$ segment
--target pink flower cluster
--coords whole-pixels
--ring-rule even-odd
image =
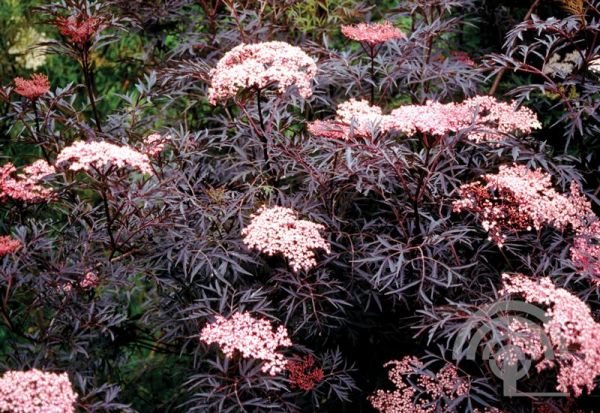
[[[51,199],[53,195],[53,191],[43,186],[42,183],[51,175],[56,173],[55,168],[43,160],[39,160],[24,168],[23,171],[15,176],[16,168],[12,163],[8,163],[0,167],[0,202],[5,201],[9,198],[12,199],[30,203],[39,203],[47,201]]]
[[[600,324],[595,322],[588,306],[576,296],[564,289],[556,287],[549,278],[535,280],[521,274],[508,275],[503,273],[503,288],[498,292],[502,296],[513,294],[518,295],[529,303],[545,306],[548,320],[543,326],[546,335],[553,348],[554,360],[541,360],[537,367],[539,371],[554,367],[558,367],[557,384],[557,390],[564,392],[572,391],[576,397],[581,395],[584,389],[591,393],[595,386],[594,379],[600,375]],[[534,352],[531,357],[540,356],[539,352]],[[531,345],[524,349],[526,353]]]
[[[243,241],[249,248],[257,250],[270,256],[281,254],[288,259],[293,271],[308,270],[317,265],[314,249],[321,249],[330,254],[330,244],[320,235],[320,230],[324,229],[323,225],[304,220],[300,220],[295,212],[291,209],[277,206],[270,208],[264,206],[251,216],[251,223],[242,230]]]
[[[79,286],[84,289],[93,288],[97,287],[99,284],[99,279],[97,275],[95,273],[91,272],[87,272],[84,276],[84,278],[79,282]]]
[[[169,135],[164,136],[158,133],[154,133],[149,135],[143,140],[144,150],[143,152],[150,157],[155,157],[159,155],[165,148],[167,143],[172,137]]]
[[[50,87],[50,83],[48,77],[42,74],[33,74],[29,80],[19,77],[14,78],[15,87],[15,93],[25,97],[31,100],[34,100],[45,94],[49,91]]]
[[[239,91],[252,88],[261,89],[275,85],[279,93],[283,94],[292,86],[296,86],[301,97],[306,98],[312,96],[312,82],[318,70],[315,61],[299,48],[284,42],[273,41],[254,44],[240,44],[225,54],[214,69],[210,72],[211,86],[208,92],[209,102],[214,105],[219,101],[235,97]]]
[[[0,257],[7,255],[12,254],[22,248],[22,243],[18,240],[10,236],[0,236]]]
[[[454,212],[467,211],[479,214],[482,225],[496,244],[502,246],[506,238],[505,232],[538,229],[546,224],[562,231],[569,225],[577,232],[587,227],[593,216],[590,203],[581,192],[575,182],[571,183],[570,193],[565,195],[558,192],[553,188],[550,175],[539,169],[532,170],[525,166],[516,164],[511,166],[501,165],[498,173],[484,175],[485,186],[479,182],[462,185],[459,190],[462,198],[453,203]]]
[[[454,51],[450,51],[450,56],[451,56],[458,61],[469,67],[474,67],[478,65],[473,61],[471,57],[468,53],[463,51],[453,50]]]
[[[207,325],[201,330],[200,340],[208,344],[216,343],[227,357],[232,358],[235,351],[241,352],[242,357],[264,360],[261,370],[273,376],[284,371],[287,365],[287,359],[276,350],[280,347],[287,347],[293,345],[284,326],[279,326],[274,332],[271,324],[268,320],[254,317],[249,312],[237,312],[228,318],[218,315],[213,323]]]
[[[143,173],[152,174],[152,169],[148,155],[139,152],[127,146],[121,146],[107,142],[89,141],[91,142],[78,141],[72,145],[63,149],[58,155],[56,161],[56,165],[62,167],[68,166],[69,170],[90,172],[94,170],[100,172],[107,172],[111,167],[120,168],[131,168]]]
[[[600,286],[600,221],[598,220],[587,227],[583,229],[575,236],[573,245],[570,251],[571,258],[576,268],[590,278],[593,283]]]
[[[7,371],[0,379],[0,412],[21,413],[75,413],[75,404],[77,400],[77,396],[66,373],[52,373],[33,369],[28,371]]]
[[[342,25],[341,30],[344,36],[352,40],[367,44],[368,46],[372,48],[382,43],[392,40],[406,39],[406,35],[399,29],[393,26],[388,20],[383,23],[360,23],[356,25]]]
[[[544,333],[543,328],[532,322],[520,320],[516,318],[509,323],[507,334],[508,342],[510,345],[506,346],[494,355],[498,366],[502,365],[506,362],[517,367],[522,360],[523,354],[539,362],[536,366],[539,372],[542,368],[551,367],[551,361],[543,359],[546,351],[548,350],[543,339]]]
[[[101,23],[100,19],[88,16],[84,14],[74,15],[67,18],[63,17],[56,19],[55,24],[62,35],[68,38],[70,42],[77,44],[82,46],[90,41],[94,37],[98,30]]]
[[[393,366],[388,373],[389,379],[393,382],[396,388],[392,391],[378,390],[369,399],[374,408],[383,413],[433,413],[439,411],[450,411],[445,409],[451,406],[438,405],[438,401],[442,403],[450,403],[454,400],[469,393],[469,385],[467,380],[459,376],[455,365],[447,364],[435,374],[427,374],[421,371],[424,367],[423,363],[417,358],[412,356],[408,356],[399,361],[395,360],[387,363],[383,367]]]
[[[372,106],[365,100],[358,101],[353,99],[338,106],[336,117],[333,121],[319,121],[318,126],[309,127],[310,132],[317,136],[332,137],[342,136],[347,139],[352,133],[359,136],[369,136],[371,130],[378,132],[387,132],[394,131],[410,136],[418,132],[436,136],[442,136],[449,133],[456,133],[472,126],[473,130],[466,136],[471,140],[477,142],[500,140],[503,135],[512,133],[527,134],[541,126],[535,113],[526,107],[517,108],[513,103],[501,102],[490,96],[478,96],[459,103],[445,104],[429,101],[424,105],[407,105],[399,107],[387,115],[383,114],[380,107]],[[335,131],[330,134],[329,129]]]

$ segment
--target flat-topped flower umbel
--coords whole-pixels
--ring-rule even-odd
[[[0,236],[0,257],[11,254],[17,251],[22,248],[22,242],[10,236]]]
[[[577,397],[581,395],[584,389],[590,392],[595,388],[595,378],[600,375],[600,326],[593,318],[589,307],[575,295],[562,288],[557,288],[549,278],[533,279],[521,274],[503,274],[503,287],[499,292],[500,296],[517,295],[523,298],[526,302],[543,306],[546,310],[547,322],[543,324],[544,331],[550,342],[554,356],[554,360],[543,359],[535,360],[537,352],[529,354],[536,362],[538,371],[558,367],[557,384],[557,390],[563,392],[572,392]],[[523,352],[527,352],[528,348],[523,348]]]
[[[459,190],[462,198],[453,203],[454,212],[469,211],[478,215],[482,225],[489,234],[491,240],[502,247],[506,238],[506,232],[540,229],[546,224],[558,230],[563,230],[570,225],[573,230],[578,232],[585,228],[594,218],[590,203],[580,191],[576,183],[571,183],[570,194],[561,194],[553,188],[551,176],[540,169],[533,170],[523,165],[501,165],[497,174],[487,174],[483,176],[484,184],[477,182],[462,185]]]
[[[285,93],[290,87],[295,86],[300,96],[306,99],[312,95],[312,83],[317,71],[317,67],[315,61],[299,48],[284,42],[273,41],[253,44],[240,44],[225,54],[214,69],[210,72],[211,86],[208,91],[210,104],[212,104],[235,97],[239,91],[252,88],[260,90],[272,86],[281,94]]]
[[[55,168],[44,160],[38,160],[23,169],[20,173],[16,174],[17,168],[10,162],[0,167],[0,202],[10,199],[31,203],[42,203],[51,200],[54,194],[53,190],[42,185],[46,181],[48,177],[55,173]]]
[[[349,39],[365,43],[372,47],[391,40],[405,39],[406,35],[399,29],[393,26],[390,22],[387,21],[383,23],[360,23],[356,25],[342,25],[341,28],[343,35]]]
[[[45,372],[35,369],[25,371],[7,371],[0,379],[0,412],[13,413],[75,413],[75,404],[77,400],[77,396],[66,373],[59,373]]]
[[[130,147],[118,145],[103,141],[92,141],[88,142],[78,141],[70,146],[63,149],[58,155],[56,161],[56,165],[60,167],[68,167],[68,169],[75,171],[84,171],[89,172],[95,169],[99,171],[103,171],[111,167],[115,167],[120,169],[127,168],[134,169],[144,173],[152,173],[152,168],[148,155],[141,153]]]
[[[263,206],[253,215],[250,225],[242,230],[243,242],[250,248],[270,256],[281,254],[287,259],[294,272],[309,269],[317,265],[314,250],[321,249],[328,253],[330,252],[330,244],[321,236],[320,231],[324,229],[323,225],[304,220],[298,219],[297,214],[291,209],[277,206],[269,208]]]
[[[14,91],[18,94],[27,98],[31,100],[34,100],[45,94],[49,91],[50,87],[50,83],[48,77],[43,74],[33,74],[30,79],[26,79],[19,77],[14,78],[15,87]]]
[[[489,96],[477,96],[458,103],[442,103],[429,101],[422,105],[403,105],[386,115],[381,108],[366,101],[352,99],[338,105],[335,120],[319,121],[318,127],[312,126],[309,130],[316,136],[349,138],[352,133],[358,136],[369,136],[371,131],[380,132],[395,132],[410,136],[414,135],[418,132],[434,136],[441,136],[472,128],[466,137],[473,142],[496,141],[502,140],[506,134],[526,135],[542,126],[536,115],[530,108],[523,107],[517,108],[514,102],[503,102]]]
[[[406,412],[419,413],[434,413],[440,410],[445,412],[444,405],[438,406],[431,401],[442,399],[449,403],[466,395],[470,389],[467,380],[459,376],[456,367],[448,363],[436,373],[428,374],[422,372],[425,366],[417,357],[407,356],[400,360],[392,360],[383,366],[391,368],[387,375],[396,387],[393,391],[377,390],[369,399],[375,409],[382,413],[402,413]],[[418,383],[418,388],[412,383]]]
[[[262,371],[272,376],[282,372],[286,367],[287,361],[283,354],[276,350],[280,347],[287,347],[293,345],[284,326],[280,326],[274,331],[269,320],[253,317],[249,312],[238,312],[227,318],[217,315],[215,321],[205,326],[201,331],[200,340],[208,344],[216,343],[227,357],[232,358],[237,350],[243,357],[264,360]]]

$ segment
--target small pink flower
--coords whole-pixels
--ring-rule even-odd
[[[282,372],[287,367],[287,359],[276,350],[280,347],[290,347],[292,343],[284,326],[279,326],[275,331],[268,320],[254,317],[248,312],[238,312],[227,318],[217,315],[214,322],[206,325],[201,331],[200,340],[208,344],[216,343],[227,357],[232,358],[237,350],[243,357],[264,360],[262,371],[272,376]]]
[[[317,264],[314,249],[321,249],[328,253],[330,252],[330,245],[320,234],[320,230],[324,229],[323,225],[313,223],[309,221],[299,220],[296,213],[291,209],[277,206],[270,208],[263,206],[252,217],[251,223],[242,230],[243,242],[250,248],[270,256],[281,254],[288,259],[293,271],[308,270]]]
[[[521,274],[503,274],[503,287],[499,292],[500,296],[517,295],[523,298],[526,302],[543,306],[546,310],[547,322],[543,324],[544,332],[553,348],[554,360],[540,359],[539,349],[532,351],[531,341],[527,340],[526,345],[523,349],[525,354],[529,352],[534,360],[538,359],[537,371],[558,367],[557,384],[557,390],[563,392],[572,391],[576,397],[580,396],[584,390],[591,392],[595,387],[595,378],[600,375],[600,324],[596,323],[587,304],[566,290],[555,286],[549,278],[533,279]]]
[[[490,235],[490,239],[500,246],[504,244],[506,232],[539,229],[547,225],[563,231],[568,225],[577,232],[585,228],[594,216],[591,205],[575,183],[571,183],[571,192],[563,195],[553,188],[551,176],[540,169],[532,170],[525,165],[501,165],[497,174],[488,174],[483,177],[486,185],[476,182],[460,186],[461,199],[453,203],[454,212],[469,211],[478,215],[483,227]]]
[[[360,23],[356,25],[342,25],[341,29],[344,36],[352,40],[358,41],[367,44],[371,47],[392,40],[405,39],[406,35],[399,29],[395,27],[388,21],[381,23]]]
[[[0,236],[0,257],[14,253],[22,248],[22,242],[10,236]]]
[[[311,135],[319,137],[323,137],[331,139],[345,139],[350,133],[350,129],[348,125],[338,121],[327,120],[325,121],[317,120],[308,124],[308,130]]]
[[[105,172],[112,167],[122,169],[129,168],[137,170],[140,172],[150,174],[153,172],[150,160],[147,155],[139,152],[128,146],[121,146],[104,141],[100,142],[90,141],[91,142],[77,141],[72,145],[63,149],[58,155],[56,161],[56,165],[60,167],[68,167],[69,170],[90,172],[95,171]]]
[[[30,203],[40,203],[48,201],[52,199],[54,194],[52,190],[42,186],[47,177],[55,173],[55,168],[43,160],[39,160],[30,165],[25,167],[21,173],[15,176],[16,169],[12,163],[8,163],[0,167],[0,201],[4,201],[8,198]]]
[[[395,360],[386,363],[384,367],[391,367],[387,377],[395,384],[395,389],[391,391],[383,390],[377,390],[369,399],[374,408],[381,413],[434,413],[438,411],[452,411],[450,404],[469,393],[469,385],[467,379],[459,376],[455,366],[448,363],[436,373],[427,374],[421,371],[426,367],[419,359],[413,356],[406,356],[401,361]]]
[[[600,286],[600,221],[596,220],[590,226],[583,228],[576,236],[570,251],[571,259],[578,270],[588,276],[593,283]]]
[[[52,373],[34,369],[27,371],[7,371],[0,379],[0,411],[15,413],[75,413],[75,407],[77,396],[66,373]]]
[[[144,153],[151,157],[155,157],[159,155],[163,151],[166,146],[166,143],[171,140],[171,136],[169,135],[164,136],[158,133],[154,133],[149,135],[145,138],[143,142],[144,148]]]
[[[252,88],[261,89],[271,86],[276,87],[278,93],[283,94],[292,86],[296,86],[300,96],[306,99],[312,95],[312,83],[317,71],[317,67],[315,61],[299,48],[280,41],[273,41],[253,44],[241,44],[225,54],[214,69],[210,72],[211,86],[208,91],[210,103],[214,105],[219,101],[235,97],[239,91]]]
[[[34,100],[45,94],[49,91],[50,87],[50,83],[48,77],[42,74],[33,74],[29,80],[17,76],[14,80],[16,86],[14,90],[18,94],[27,98],[31,100]]]
[[[91,272],[87,272],[84,277],[83,280],[80,281],[79,286],[84,289],[92,288],[96,288],[99,284],[99,279],[98,277],[95,273]]]
[[[385,115],[379,106],[370,105],[368,101],[351,99],[338,105],[335,119],[309,129],[313,135],[337,137],[348,139],[352,134],[363,137],[371,136],[372,132],[381,133],[393,132],[411,136],[419,132],[429,135],[440,136],[461,131],[473,127],[473,131],[467,135],[467,139],[478,143],[487,141],[496,142],[508,134],[528,134],[541,127],[535,113],[526,107],[517,108],[513,102],[501,102],[490,96],[479,96],[467,99],[460,103],[450,103],[446,104],[430,101],[423,105],[404,105]],[[340,133],[330,133],[328,129],[320,126],[329,126],[335,124]]]

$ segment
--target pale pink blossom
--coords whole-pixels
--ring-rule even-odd
[[[586,228],[584,228],[575,236],[573,245],[570,251],[571,259],[576,268],[590,279],[596,285],[600,286],[600,221],[596,220]]]
[[[330,244],[321,236],[320,231],[324,229],[323,225],[304,220],[298,219],[297,213],[291,209],[277,206],[270,208],[264,206],[251,216],[251,223],[242,230],[243,242],[248,247],[270,256],[281,254],[287,259],[293,271],[308,270],[317,265],[314,249],[321,249],[330,254]]]
[[[371,129],[379,127],[388,118],[384,118],[381,108],[371,104],[366,100],[356,100],[352,97],[349,101],[339,104],[336,111],[336,121],[349,126],[348,131],[351,127],[353,133],[360,136],[364,136],[368,134]]]
[[[454,365],[448,363],[436,373],[427,374],[421,371],[426,367],[419,359],[413,356],[407,356],[400,360],[394,360],[387,363],[383,367],[391,367],[387,377],[395,384],[395,389],[391,391],[383,390],[377,390],[369,399],[374,408],[383,413],[434,413],[438,411],[448,411],[444,409],[451,407],[449,403],[458,398],[467,394],[469,390],[468,380],[458,375],[458,371]]]
[[[278,93],[283,94],[292,86],[296,86],[300,97],[307,98],[312,95],[312,82],[318,70],[315,61],[299,48],[284,42],[273,41],[253,44],[240,44],[225,54],[214,69],[210,72],[211,86],[208,91],[210,103],[214,105],[219,101],[235,97],[239,91],[252,88],[263,89],[272,86],[276,88]]]
[[[47,76],[42,74],[33,74],[29,80],[17,76],[14,80],[16,86],[14,92],[31,100],[34,100],[45,94],[49,91],[50,87],[50,83]]]
[[[562,194],[555,190],[549,174],[539,169],[531,170],[525,165],[501,165],[497,174],[487,174],[482,177],[486,185],[477,182],[462,185],[459,190],[461,198],[453,203],[454,212],[469,211],[479,215],[482,227],[490,234],[490,239],[500,246],[504,244],[506,233],[541,228],[546,225],[562,231],[569,226],[576,232],[580,231],[592,221],[594,215],[589,201],[580,191],[576,183],[572,181],[569,194]]]
[[[506,134],[516,134],[525,135],[541,127],[535,113],[526,107],[517,108],[513,102],[501,102],[490,96],[479,96],[465,100],[461,103],[450,103],[446,104],[430,101],[423,105],[403,105],[386,115],[379,106],[370,105],[368,101],[351,99],[347,102],[338,105],[335,120],[325,122],[335,122],[337,129],[345,132],[341,139],[347,139],[353,134],[359,136],[370,136],[372,131],[379,133],[395,132],[410,136],[420,133],[435,136],[441,136],[472,128],[466,136],[469,140],[476,142],[490,141],[495,142],[503,139]],[[327,136],[330,129],[312,127],[310,132],[317,136]],[[334,124],[319,124],[320,127]]]
[[[569,225],[576,231],[586,226],[588,221],[593,214],[590,203],[581,193],[576,183],[572,181],[569,194],[564,195],[555,190],[552,183],[550,174],[543,172],[540,168],[533,170],[524,165],[501,165],[498,173],[485,175],[484,179],[488,182],[488,188],[496,191],[509,190],[516,198],[521,212],[531,218],[534,228],[539,229],[544,225],[549,225],[559,230],[563,230]]]
[[[595,388],[595,378],[600,375],[600,324],[596,323],[586,303],[565,289],[556,287],[549,278],[533,279],[521,274],[503,274],[503,287],[499,292],[500,296],[517,295],[523,298],[526,302],[539,305],[544,307],[549,321],[543,324],[543,328],[554,353],[554,360],[542,359],[537,367],[540,371],[553,367],[558,369],[556,390],[563,392],[571,392],[577,397],[581,395],[584,389],[590,392]],[[528,344],[526,351],[532,347]]]
[[[507,337],[509,345],[503,346],[503,348],[494,355],[497,365],[500,366],[506,363],[518,366],[520,362],[523,362],[522,356],[526,355],[536,362],[536,367],[539,372],[546,368],[552,367],[550,360],[545,360],[544,357],[548,349],[546,343],[543,338],[545,333],[543,328],[531,322],[521,320],[517,318],[511,320],[508,326]]]
[[[456,133],[472,126],[474,130],[466,137],[475,142],[501,140],[504,134],[518,134],[525,135],[531,133],[533,129],[538,129],[542,127],[535,113],[526,107],[517,108],[514,102],[501,102],[490,96],[484,95],[467,99],[460,103],[451,103],[445,104],[429,101],[424,105],[408,105],[399,107],[391,112],[390,128],[397,128],[402,132],[410,134],[413,130],[432,135],[444,135],[450,133]],[[398,126],[393,126],[396,121]]]
[[[148,155],[141,153],[130,147],[118,145],[103,141],[92,141],[86,142],[82,141],[78,141],[70,146],[63,149],[58,155],[56,161],[56,165],[60,167],[66,167],[73,171],[82,171],[89,172],[96,171],[105,173],[112,167],[120,169],[128,168],[137,170],[143,173],[152,173],[152,169]]]
[[[77,396],[66,373],[59,373],[45,372],[35,369],[25,371],[7,371],[0,379],[0,412],[21,413],[75,413],[75,407]]]
[[[170,135],[166,135],[164,136],[158,133],[154,133],[147,136],[143,141],[144,150],[142,151],[150,157],[155,157],[159,155],[165,148],[168,141],[172,139]]]
[[[99,279],[98,277],[95,273],[91,272],[87,272],[82,280],[80,281],[79,286],[84,289],[93,288],[97,287],[99,284]]]
[[[7,199],[12,199],[30,203],[39,203],[51,200],[54,194],[52,189],[47,188],[42,185],[47,179],[51,175],[55,173],[55,168],[43,160],[39,160],[24,168],[21,173],[16,174],[17,170],[13,163],[8,163],[0,167],[0,201],[4,201]]]
[[[242,357],[263,360],[262,371],[272,376],[282,372],[287,367],[287,361],[283,354],[277,350],[281,347],[288,347],[292,345],[285,326],[280,326],[274,331],[272,325],[267,319],[257,318],[246,312],[238,312],[227,318],[217,315],[214,322],[206,325],[201,331],[200,339],[208,344],[217,343],[224,354],[230,358],[234,357],[236,351],[240,353]]]
[[[10,236],[0,236],[0,257],[14,253],[22,248],[22,242]]]
[[[383,23],[360,23],[356,25],[342,25],[341,30],[344,36],[348,38],[365,44],[372,48],[382,43],[392,40],[398,40],[405,39],[406,35],[399,29],[393,26],[388,20]]]
[[[308,130],[311,135],[320,137],[324,137],[330,139],[339,139],[343,140],[347,138],[350,134],[350,127],[346,124],[338,121],[330,120],[320,121],[322,120],[317,120],[312,122],[308,123]]]

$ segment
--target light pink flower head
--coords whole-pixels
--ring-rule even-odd
[[[17,76],[14,80],[15,86],[14,92],[29,99],[34,100],[45,94],[49,91],[50,87],[50,83],[48,77],[43,74],[33,74],[29,80]]]
[[[595,284],[600,286],[600,221],[597,220],[588,226],[584,228],[575,236],[573,245],[570,251],[571,259],[575,267],[586,276]]]
[[[312,95],[312,82],[318,70],[315,61],[299,48],[284,42],[273,41],[253,44],[241,44],[225,54],[214,69],[210,72],[211,86],[208,91],[209,101],[213,105],[220,101],[235,97],[239,91],[252,88],[263,89],[272,86],[276,88],[278,93],[283,94],[292,86],[296,86],[300,97],[307,98]]]
[[[99,280],[98,276],[94,273],[90,271],[85,274],[84,278],[80,281],[79,286],[84,289],[93,288],[97,287],[99,284]]]
[[[339,125],[338,129],[350,132],[345,134],[329,134],[333,137],[349,138],[352,134],[363,137],[371,135],[371,131],[384,133],[394,132],[412,136],[418,132],[433,136],[441,136],[462,131],[472,127],[473,129],[465,138],[475,142],[497,142],[503,139],[506,134],[526,135],[541,127],[536,114],[528,108],[524,107],[517,108],[514,102],[501,102],[490,96],[479,96],[467,99],[460,103],[451,102],[446,104],[428,100],[424,105],[404,105],[384,115],[381,108],[370,104],[365,100],[352,100],[339,104],[334,121]],[[314,135],[327,137],[329,129],[313,127],[311,131]]]
[[[66,373],[52,373],[34,369],[27,371],[7,371],[0,379],[0,412],[21,413],[75,413],[75,407],[77,396]]]
[[[0,257],[7,255],[12,254],[22,248],[22,242],[10,236],[0,236]]]
[[[52,189],[47,188],[42,185],[47,179],[51,175],[55,173],[55,168],[43,160],[39,160],[24,168],[21,173],[16,174],[16,168],[12,163],[8,163],[0,167],[0,201],[4,201],[7,199],[12,199],[30,203],[40,203],[48,201],[52,199],[54,195]]]
[[[469,390],[468,380],[459,376],[455,366],[448,363],[436,373],[429,374],[422,372],[425,366],[416,356],[406,356],[401,361],[395,360],[386,363],[383,367],[391,367],[387,377],[395,384],[395,389],[391,391],[383,390],[377,390],[369,399],[374,408],[381,413],[434,413],[438,411],[451,411],[449,408],[451,403],[467,394]],[[437,401],[442,404],[438,405]]]
[[[392,40],[405,39],[406,35],[399,29],[395,27],[388,21],[381,23],[360,23],[356,25],[342,25],[341,29],[344,36],[352,40],[367,44],[371,47]]]
[[[594,216],[590,203],[580,191],[576,183],[571,183],[570,193],[562,194],[554,189],[550,175],[540,169],[532,170],[523,165],[501,165],[497,174],[484,174],[485,186],[478,183],[463,184],[460,188],[461,199],[453,203],[454,211],[469,211],[478,215],[482,225],[496,244],[502,246],[506,237],[506,232],[539,229],[546,225],[553,227],[558,230],[563,230],[569,226],[577,232],[585,228]]]
[[[138,170],[139,172],[151,174],[153,172],[150,161],[147,155],[139,152],[128,146],[122,146],[103,141],[101,142],[92,141],[88,142],[78,141],[72,145],[63,149],[58,155],[56,161],[56,165],[60,167],[68,167],[69,170],[90,172],[95,171],[106,172],[109,168],[114,167],[120,169],[128,168]]]
[[[545,308],[548,321],[544,323],[543,329],[553,348],[554,360],[543,359],[535,360],[536,354],[541,355],[537,350],[529,354],[538,364],[538,371],[558,367],[557,384],[557,390],[563,392],[572,392],[577,397],[581,395],[584,389],[590,392],[595,388],[595,378],[600,375],[600,324],[596,323],[592,316],[590,309],[583,301],[563,288],[556,287],[549,278],[533,279],[521,274],[503,274],[503,287],[499,292],[500,296],[511,295],[517,295],[523,298],[526,302],[539,305]],[[527,352],[530,347],[522,349]]]
[[[248,312],[237,312],[228,318],[218,315],[213,323],[208,324],[201,330],[200,340],[208,344],[216,343],[227,357],[232,358],[237,350],[243,357],[264,360],[262,371],[272,376],[282,372],[286,368],[287,360],[278,350],[279,347],[287,347],[293,345],[287,334],[286,326],[279,326],[274,332],[272,325],[268,320],[254,317]]]
[[[320,235],[320,230],[324,229],[323,225],[304,220],[300,220],[295,212],[291,209],[277,206],[270,208],[263,206],[252,217],[251,223],[242,230],[243,242],[250,248],[270,256],[281,254],[287,259],[293,271],[308,270],[317,264],[314,250],[321,249],[328,253],[330,252],[330,244]]]
[[[144,149],[144,153],[151,157],[156,157],[165,149],[167,141],[171,140],[171,135],[166,135],[164,136],[158,133],[154,133],[147,136],[143,141]]]
[[[331,120],[326,120],[324,121],[318,120],[308,123],[308,131],[311,135],[321,137],[332,139],[338,139],[342,140],[347,139],[350,133],[350,129],[348,125],[342,122]]]
[[[389,129],[396,129],[408,134],[413,131],[417,131],[436,136],[440,136],[450,133],[455,133],[473,126],[474,131],[467,136],[468,139],[477,142],[502,140],[504,134],[516,134],[525,135],[531,133],[533,129],[540,129],[541,125],[535,113],[528,108],[524,107],[517,108],[514,102],[501,102],[490,96],[477,96],[458,103],[453,102],[445,104],[429,101],[424,105],[406,105],[392,111],[390,115],[391,119],[387,123]]]

